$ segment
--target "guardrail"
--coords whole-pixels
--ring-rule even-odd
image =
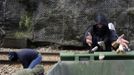
[[[102,60],[100,59],[107,60],[134,60],[134,51],[129,51],[131,52],[127,52],[124,54],[118,54],[115,52],[93,52],[95,53],[81,52],[77,53],[73,52],[69,53],[71,52],[66,53],[68,52],[64,53],[66,52],[62,52],[61,51],[60,56],[61,61],[80,61],[95,60]]]

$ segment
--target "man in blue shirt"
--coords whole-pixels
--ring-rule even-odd
[[[23,49],[17,52],[9,52],[9,60],[12,61],[20,61],[22,64],[24,68],[34,68],[37,64],[41,63],[42,58],[40,54],[35,50],[31,49]]]

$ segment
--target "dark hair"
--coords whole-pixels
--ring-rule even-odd
[[[98,13],[97,15],[96,13],[95,20],[95,21],[97,24],[108,25],[108,22],[105,16],[106,15],[104,15],[100,13]]]
[[[9,52],[8,57],[10,61],[17,61],[18,57],[16,52]]]

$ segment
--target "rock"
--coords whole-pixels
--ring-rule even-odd
[[[32,69],[24,69],[20,70],[15,73],[11,74],[14,75],[44,75],[43,72],[44,74],[44,69],[43,65],[37,65]]]
[[[132,31],[128,31],[131,30],[133,30],[134,26],[132,26],[134,23],[133,18],[134,20],[134,17],[132,16],[134,13],[133,8],[134,10],[133,5],[134,1],[132,0],[72,0],[41,0],[37,1],[33,0],[24,0],[21,2],[22,0],[1,0],[0,3],[0,24],[4,26],[8,36],[6,37],[10,37],[14,36],[13,34],[18,31],[23,31],[19,28],[19,24],[21,16],[25,16],[26,15],[31,17],[32,23],[32,27],[33,29],[29,32],[33,33],[33,37],[32,35],[29,35],[33,41],[43,41],[55,43],[65,44],[66,42],[68,43],[67,45],[71,43],[72,44],[76,46],[79,44],[76,44],[77,43],[81,43],[81,37],[88,26],[94,24],[94,21],[93,21],[95,13],[100,12],[104,13],[108,18],[110,21],[114,23],[118,34],[126,33],[127,40],[134,36]],[[75,40],[74,43],[73,43],[69,41]],[[128,12],[129,14],[125,13]],[[26,32],[25,29],[24,32]],[[29,5],[26,4],[28,3]],[[80,45],[82,46],[81,44],[78,45]]]

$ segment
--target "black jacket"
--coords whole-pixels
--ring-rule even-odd
[[[112,48],[111,43],[116,40],[117,40],[117,35],[115,31],[114,30],[110,30],[108,26],[108,22],[106,18],[103,14],[97,14],[95,18],[95,20],[96,24],[94,25],[90,25],[85,32],[84,35],[83,43],[86,48],[88,49],[92,48],[96,46],[100,47],[99,48],[98,51],[101,50],[102,50],[100,46],[98,44],[98,42],[103,41],[104,41],[105,46],[105,48],[106,46],[105,51],[111,51],[111,46]],[[87,37],[89,32],[90,33],[92,37],[92,45],[90,48],[86,42],[86,35]]]
[[[96,51],[103,51],[101,50],[103,49],[99,47],[98,42],[100,41],[104,41],[106,49],[106,50],[102,50],[104,51],[111,51],[111,46],[112,48],[111,43],[117,39],[118,38],[116,32],[114,30],[110,30],[107,25],[102,28],[104,30],[98,30],[96,25],[92,25],[88,27],[84,34],[83,43],[84,46],[88,49],[90,49],[96,46],[97,46],[100,48]],[[86,42],[86,35],[87,37],[89,32],[92,36],[92,45],[90,48]]]

